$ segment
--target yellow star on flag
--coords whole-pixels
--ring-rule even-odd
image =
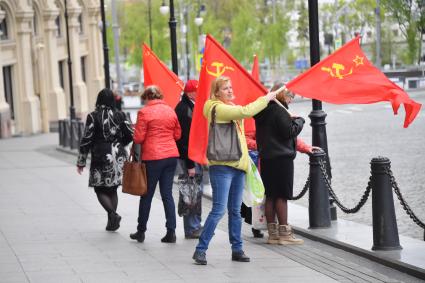
[[[361,56],[356,55],[356,57],[353,61],[356,65],[356,67],[360,65],[363,65],[363,61],[364,57],[359,57]]]

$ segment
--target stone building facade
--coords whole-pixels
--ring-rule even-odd
[[[68,55],[66,31],[64,0],[0,0],[0,137],[7,137],[13,135],[27,135],[44,132],[49,132],[52,126],[56,124],[58,120],[69,117],[70,97],[70,89],[68,67]],[[100,7],[99,0],[67,0],[69,41],[71,60],[72,83],[75,109],[78,117],[84,117],[87,112],[93,108],[98,91],[104,87],[103,54],[101,36]]]

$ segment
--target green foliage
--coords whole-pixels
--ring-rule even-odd
[[[391,15],[398,23],[401,31],[406,39],[408,46],[407,53],[404,54],[405,61],[408,65],[419,61],[420,52],[419,51],[422,35],[425,31],[425,2],[422,0],[381,0],[382,5],[389,11]]]
[[[301,50],[300,49],[303,58],[307,58],[308,51],[307,50],[307,44],[309,40],[309,25],[308,10],[306,6],[305,1],[301,1],[299,6],[298,9],[298,13],[299,17],[297,21],[297,40],[299,41]]]

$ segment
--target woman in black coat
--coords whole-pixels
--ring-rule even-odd
[[[287,200],[291,200],[293,196],[294,165],[293,161],[298,150],[310,154],[315,147],[303,146],[308,148],[304,150],[297,149],[297,144],[304,143],[300,141],[297,142],[297,137],[303,128],[305,121],[303,118],[291,115],[284,107],[288,110],[288,105],[294,97],[294,94],[286,90],[281,92],[276,96],[277,102],[271,101],[266,108],[255,116],[256,128],[256,137],[260,160],[260,172],[265,188],[266,203],[265,204],[265,213],[269,237],[266,243],[283,245],[292,244],[302,244],[304,240],[295,238],[293,234],[292,229],[287,220],[288,214]],[[276,90],[283,86],[283,83],[276,83],[270,91]],[[276,224],[276,217],[278,221]]]
[[[127,157],[127,152],[125,148],[132,140],[133,136],[133,131],[131,123],[123,112],[119,111],[115,108],[115,101],[113,93],[110,89],[105,88],[99,92],[96,103],[95,111],[89,113],[87,117],[83,136],[80,142],[79,153],[77,164],[77,170],[80,175],[86,165],[88,153],[91,153],[91,158],[89,182],[89,187],[94,187],[98,200],[108,214],[108,222],[105,230],[112,231],[117,230],[120,226],[121,217],[116,212],[118,203],[117,188],[122,183],[123,164]]]

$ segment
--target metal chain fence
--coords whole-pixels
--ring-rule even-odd
[[[401,193],[397,183],[390,168],[386,166],[386,172],[390,177],[391,184],[403,208],[406,212],[407,214],[413,221],[415,223],[422,228],[425,229],[425,223],[420,220],[419,219],[414,213],[403,197]]]
[[[298,200],[302,198],[308,190],[310,186],[310,177],[308,177],[304,186],[300,193],[296,196],[292,197],[292,200]]]

